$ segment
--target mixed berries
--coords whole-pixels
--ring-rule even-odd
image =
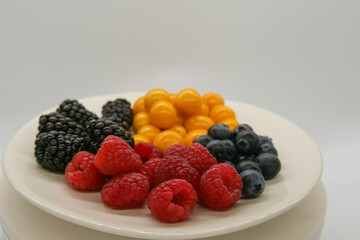
[[[207,93],[202,96],[194,89],[184,89],[175,95],[163,89],[157,88],[149,91],[132,105],[125,99],[117,99],[104,104],[101,117],[96,116],[76,100],[64,100],[55,112],[40,116],[38,130],[35,143],[35,157],[40,166],[52,171],[65,172],[65,179],[72,188],[82,191],[101,191],[101,199],[106,206],[115,209],[125,209],[146,206],[158,220],[169,223],[178,222],[188,218],[198,203],[212,210],[223,211],[237,204],[240,199],[250,199],[259,197],[265,189],[265,181],[272,179],[279,173],[281,166],[277,151],[271,138],[259,135],[247,124],[239,124],[234,111],[225,105],[222,97],[214,93]]]

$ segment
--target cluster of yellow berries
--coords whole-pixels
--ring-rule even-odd
[[[184,89],[177,93],[169,93],[165,90],[160,88],[149,90],[146,95],[137,99],[132,108],[134,114],[133,129],[136,134],[134,136],[135,145],[140,142],[150,142],[164,152],[170,146],[176,144],[182,144],[188,146],[192,144],[195,138],[207,134],[207,130],[213,125],[218,123],[222,123],[229,126],[231,130],[239,124],[236,119],[235,113],[231,108],[224,106],[224,101],[222,97],[215,93],[207,93],[202,96],[194,89]]]

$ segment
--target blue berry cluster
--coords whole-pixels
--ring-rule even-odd
[[[265,180],[273,179],[281,169],[281,165],[278,157],[278,153],[272,141],[272,139],[266,136],[259,136],[253,131],[252,127],[247,124],[241,124],[236,127],[233,132],[225,124],[216,124],[208,129],[208,135],[204,135],[199,137],[194,140],[194,143],[199,143],[208,149],[211,154],[216,158],[218,162],[227,163],[235,167],[242,178],[243,182],[243,191],[242,196],[247,199],[256,198],[261,195],[265,187]]]

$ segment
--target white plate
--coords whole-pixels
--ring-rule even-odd
[[[102,203],[99,192],[89,193],[76,191],[69,187],[65,180],[63,175],[50,172],[38,166],[34,157],[34,143],[38,120],[37,116],[21,128],[12,139],[5,150],[3,157],[3,167],[4,173],[8,180],[21,195],[31,203],[51,214],[63,219],[92,229],[125,236],[149,239],[183,239],[200,238],[220,235],[244,229],[266,221],[279,215],[293,207],[308,194],[317,184],[322,173],[322,159],[321,154],[315,142],[301,129],[287,120],[266,110],[247,104],[230,101],[226,101],[226,105],[230,107],[235,111],[240,122],[250,124],[258,134],[271,136],[278,150],[282,168],[278,176],[274,179],[266,182],[266,189],[259,198],[251,200],[241,200],[229,210],[221,212],[212,211],[197,205],[189,219],[183,222],[174,224],[162,223],[155,219],[146,207],[128,210],[114,210],[107,207]],[[99,115],[103,104],[118,97],[124,97],[133,103],[143,93],[126,93],[122,94],[101,96],[79,100],[89,109]]]

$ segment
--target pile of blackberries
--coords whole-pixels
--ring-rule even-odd
[[[55,112],[41,115],[39,118],[38,132],[35,141],[35,149],[34,154],[39,165],[49,170],[63,172],[74,155],[80,151],[88,151],[96,154],[96,153],[105,137],[109,135],[114,135],[123,138],[130,146],[134,146],[134,141],[129,131],[128,131],[132,124],[133,114],[130,104],[126,99],[118,99],[108,102],[104,105],[102,111],[103,115],[101,119],[95,114],[85,108],[81,103],[76,100],[67,99],[61,103]]]

